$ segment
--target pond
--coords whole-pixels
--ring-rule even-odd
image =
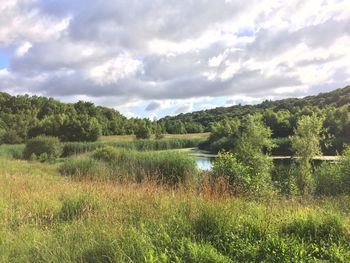
[[[197,152],[192,154],[195,158],[197,166],[200,170],[207,171],[211,171],[212,169],[212,163],[215,158],[214,155],[206,154],[208,155],[200,155],[199,156]],[[275,165],[279,165],[283,164],[286,165],[291,165],[292,160],[290,156],[286,156],[284,157],[278,156],[280,157],[272,157]],[[325,156],[321,157],[315,157],[313,161],[314,165],[319,165],[323,162],[325,161],[330,162],[334,162],[338,160],[336,157],[332,156]]]
[[[205,171],[209,171],[212,170],[212,162],[214,158],[210,157],[199,156],[195,156],[196,164],[197,162],[197,167],[201,170]]]

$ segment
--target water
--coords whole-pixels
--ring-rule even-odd
[[[200,170],[208,171],[212,170],[212,162],[213,158],[200,156],[197,156],[195,157],[197,165]]]

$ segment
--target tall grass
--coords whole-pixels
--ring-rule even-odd
[[[106,146],[114,146],[118,148],[131,149],[133,150],[144,151],[167,150],[172,149],[188,148],[197,147],[202,140],[203,139],[197,138],[182,138],[180,139],[173,139],[151,140],[142,140],[130,141],[108,142],[75,142],[65,143],[63,149],[63,156],[65,157],[69,156],[93,151],[99,148]]]
[[[22,158],[22,154],[25,147],[25,145],[21,144],[16,145],[12,145],[2,144],[4,145],[0,145],[0,156],[1,158],[20,159]]]
[[[5,164],[0,172],[0,262],[322,262],[350,262],[349,211],[348,207],[349,197],[327,198],[313,200],[277,199],[263,200],[253,200],[235,197],[203,197],[202,193],[179,188],[170,190],[150,183],[138,184],[121,184],[99,183],[88,181],[73,181],[68,177],[63,177],[52,174],[40,176],[28,169],[28,164],[36,169],[51,170],[52,164],[27,163],[4,159]],[[6,170],[15,165],[17,170]]]
[[[209,137],[210,133],[190,133],[186,134],[164,134],[164,138],[167,139],[195,139],[193,138],[202,139],[206,139]],[[101,136],[99,140],[105,142],[109,142],[128,141],[132,141],[136,139],[136,136],[134,135],[112,135],[108,136]]]
[[[96,150],[93,154],[93,159],[86,158],[69,158],[60,166],[59,170],[61,174],[70,175],[77,177],[94,177],[98,178],[107,177],[118,180],[140,182],[146,179],[150,179],[160,181],[172,185],[193,181],[197,173],[197,167],[194,159],[187,154],[175,151],[163,151],[141,152],[125,149],[118,149],[108,146]]]

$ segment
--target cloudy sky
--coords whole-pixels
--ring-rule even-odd
[[[343,87],[350,83],[350,0],[342,0],[157,0],[0,0],[0,90],[14,94],[35,94],[53,97],[66,102],[86,100],[102,105],[116,108],[128,116],[149,116],[159,118],[166,115],[240,103],[257,103],[265,99],[275,99],[308,95]]]

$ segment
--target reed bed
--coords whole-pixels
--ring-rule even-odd
[[[151,151],[164,150],[186,148],[191,148],[196,147],[204,140],[199,138],[183,138],[179,139],[172,139],[150,140],[140,140],[130,141],[108,142],[73,142],[65,143],[63,149],[63,156],[65,157],[84,153],[91,152],[99,148],[106,146],[113,146],[119,148],[130,149],[140,151]]]

